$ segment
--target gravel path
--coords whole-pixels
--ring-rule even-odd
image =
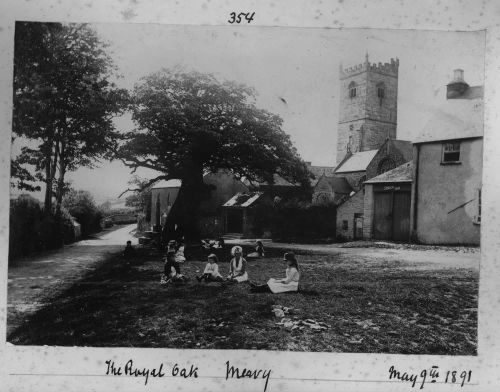
[[[122,251],[127,240],[131,240],[133,245],[137,243],[137,239],[132,236],[131,232],[135,229],[136,225],[132,224],[117,229],[113,228],[100,234],[93,239],[84,240],[67,246],[61,249],[46,252],[17,262],[15,266],[9,267],[8,276],[7,310],[8,312],[7,333],[13,330],[27,317],[38,309],[51,298],[59,293],[95,267],[97,263],[107,259],[110,255]]]
[[[434,249],[427,247],[422,247],[422,249],[402,249],[395,244],[395,248],[373,247],[366,246],[360,247],[346,247],[342,244],[337,243],[331,244],[308,244],[282,243],[269,241],[265,241],[264,246],[271,248],[280,248],[298,251],[307,251],[331,254],[340,254],[353,257],[353,258],[382,259],[388,261],[400,261],[406,269],[417,269],[424,268],[428,269],[465,268],[475,270],[479,270],[480,260],[480,253],[479,248],[466,248],[442,247]],[[238,243],[247,245],[254,242],[244,240],[231,240],[226,243]]]

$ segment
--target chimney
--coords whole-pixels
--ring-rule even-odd
[[[462,69],[455,69],[454,72],[454,76],[453,81],[456,82],[464,82],[464,76],[463,78],[464,72]]]
[[[469,87],[469,85],[465,82],[464,77],[464,71],[461,69],[454,69],[454,75],[453,79],[447,86],[447,99],[455,99],[459,98],[466,92]]]

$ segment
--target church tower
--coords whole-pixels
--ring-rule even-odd
[[[397,107],[398,74],[399,60],[391,59],[391,63],[370,63],[367,54],[364,63],[345,69],[340,64],[340,107],[337,143],[337,155],[336,160],[338,165],[349,151],[353,153],[377,149],[389,138],[396,139]]]

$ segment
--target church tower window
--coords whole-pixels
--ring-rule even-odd
[[[351,81],[353,82],[349,83],[348,90],[349,88],[349,97],[352,98],[356,97],[356,86],[355,82]]]
[[[378,83],[376,87],[377,87],[377,97],[379,98],[380,102],[385,98],[385,85],[383,82],[379,82],[381,83]]]

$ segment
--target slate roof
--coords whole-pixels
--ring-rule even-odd
[[[170,188],[181,187],[182,181],[179,179],[171,179],[169,180],[162,180],[156,183],[152,188],[153,189]]]
[[[320,178],[321,182],[325,181],[328,183],[335,194],[349,194],[352,190],[352,188],[347,181],[345,177],[333,176],[327,176],[325,175]]]
[[[483,99],[477,98],[455,99],[448,99],[442,106],[438,108],[434,114],[423,128],[421,132],[413,143],[420,143],[476,137],[483,137],[483,125],[484,121],[483,114]]]
[[[355,153],[349,158],[339,167],[335,171],[336,174],[341,173],[354,172],[361,171],[365,171],[367,167],[374,157],[379,150],[370,150],[368,151],[359,152]]]
[[[308,165],[308,170],[312,173],[314,177],[311,181],[311,186],[315,186],[319,180],[323,175],[329,175],[333,174],[333,167],[325,166],[316,166]],[[298,183],[292,183],[277,174],[274,174],[274,186],[298,186]],[[259,185],[264,186],[269,184],[264,181],[259,183]]]
[[[333,167],[325,166],[315,166],[309,165],[311,166],[308,166],[309,171],[314,175],[314,179],[312,180],[311,181],[311,186],[313,186],[314,187],[322,176],[331,176],[333,173],[334,168]]]
[[[332,177],[331,179],[332,187],[335,193],[349,194],[351,193],[353,189],[352,188],[348,182],[345,177]]]
[[[240,192],[235,195],[222,206],[225,207],[248,207],[260,198],[263,194],[263,192],[254,192],[242,193]]]
[[[412,182],[413,176],[413,165],[411,161],[403,164],[393,169],[371,179],[365,182],[365,184],[378,183],[392,183],[399,182],[397,183],[408,182]]]
[[[413,146],[412,142],[403,140],[393,139],[391,141],[394,145],[402,154],[406,162],[412,160],[413,154]]]

